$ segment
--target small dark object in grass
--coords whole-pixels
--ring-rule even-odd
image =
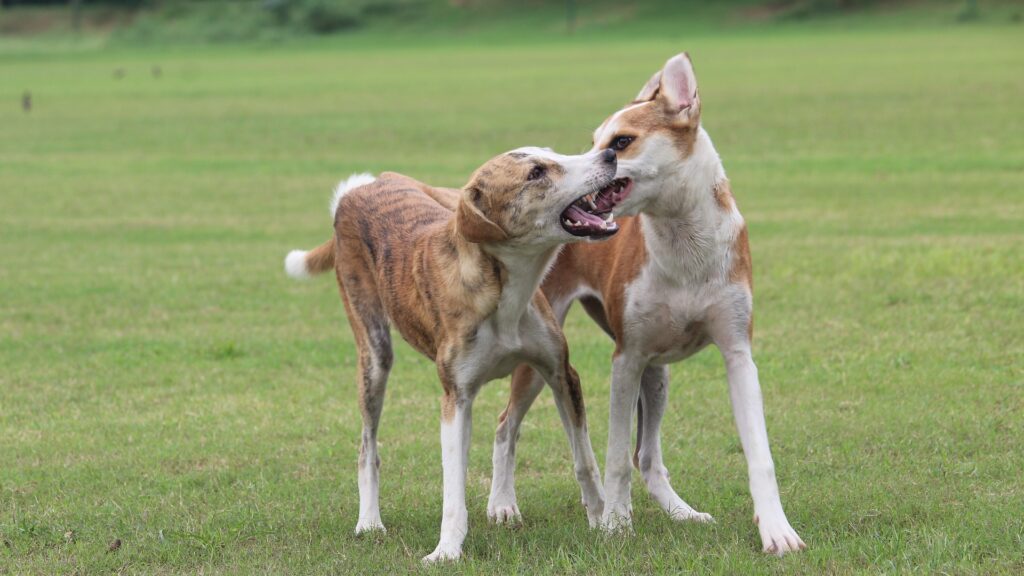
[[[162,70],[160,66],[158,65],[154,65],[151,70],[151,73],[154,78],[160,78],[162,74]]]
[[[121,539],[116,539],[112,541],[108,547],[108,552],[115,552],[119,550],[122,544]]]
[[[22,96],[22,105],[23,111],[27,113],[31,111],[32,105],[32,97],[31,92],[25,91]]]
[[[125,70],[122,68],[117,68],[119,69],[115,69],[113,73],[113,77],[118,80],[122,79],[125,75]]]

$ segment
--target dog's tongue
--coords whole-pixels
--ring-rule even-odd
[[[572,221],[589,224],[599,227],[601,227],[604,222],[604,220],[598,216],[588,213],[575,205],[571,205],[564,213],[564,217]]]

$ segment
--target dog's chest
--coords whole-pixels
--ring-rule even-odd
[[[625,330],[627,347],[640,351],[654,363],[672,363],[686,358],[701,350],[711,342],[709,326],[713,319],[713,311],[720,288],[717,282],[684,282],[677,279],[668,279],[650,270],[645,270],[626,290]]]
[[[499,326],[492,320],[481,324],[457,361],[458,380],[460,384],[473,385],[480,385],[488,381],[509,375],[518,365],[525,362],[554,365],[557,361],[556,347],[548,328],[535,312],[530,311],[520,320],[515,327]]]

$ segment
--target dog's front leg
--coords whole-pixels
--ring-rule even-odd
[[[426,563],[458,559],[461,555],[462,545],[468,530],[468,515],[465,496],[468,455],[471,433],[472,394],[460,392],[454,385],[446,385],[445,395],[442,399],[441,439],[443,470],[443,507],[440,538],[437,546],[431,554],[422,559]]]
[[[638,401],[641,375],[646,363],[625,351],[616,355],[613,360],[612,381],[609,414],[608,448],[606,458],[605,487],[606,501],[604,514],[602,520],[602,527],[610,532],[631,528],[631,483],[632,467],[630,446],[632,419]]]
[[[783,510],[767,435],[761,390],[757,370],[751,356],[749,340],[725,347],[720,347],[725,361],[734,416],[748,467],[749,483],[754,504],[754,521],[757,523],[765,552],[781,555],[785,553],[802,549],[807,547],[791,526]]]
[[[515,463],[516,446],[522,421],[530,407],[544,386],[544,378],[529,365],[524,364],[517,367],[513,373],[509,401],[507,406],[500,416],[495,436],[492,461],[493,467],[492,482],[487,511],[488,518],[497,523],[512,523],[521,521],[521,515],[517,503],[515,488]]]
[[[580,381],[577,373],[568,362],[568,352],[563,340],[563,351],[555,373],[545,375],[545,379],[551,387],[557,408],[574,457],[574,471],[581,490],[583,503],[588,515],[588,520],[591,527],[597,527],[601,522],[605,505],[605,498],[598,465],[594,455],[587,427],[586,414]]]

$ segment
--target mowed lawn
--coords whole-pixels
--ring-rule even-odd
[[[259,47],[0,53],[0,574],[321,574],[413,571],[437,542],[441,509],[438,384],[432,363],[400,343],[382,421],[381,506],[387,534],[356,538],[358,416],[352,339],[332,277],[297,284],[283,275],[282,258],[289,249],[313,247],[331,234],[327,202],[336,181],[355,171],[397,170],[436,184],[460,186],[475,166],[499,152],[529,143],[575,153],[589,148],[591,130],[633,95],[666,58],[685,48],[694,58],[704,105],[703,121],[722,157],[749,227],[755,266],[755,348],[784,505],[809,550],[780,559],[761,554],[720,356],[711,348],[675,368],[663,443],[673,483],[688,502],[717,518],[715,525],[674,524],[650,501],[638,476],[634,484],[635,534],[612,538],[588,529],[558,416],[546,391],[525,424],[519,451],[518,493],[525,524],[515,529],[487,525],[486,510],[494,425],[509,393],[506,381],[493,382],[477,398],[468,490],[470,529],[463,562],[427,571],[479,573],[878,573],[1020,574],[1024,562],[1024,39],[1018,27],[952,27],[932,30],[816,33],[768,30],[645,41],[594,38],[482,48],[467,43],[396,46],[350,42]],[[566,327],[574,363],[583,378],[593,444],[603,467],[612,346],[577,309]],[[19,107],[24,90],[32,92],[31,114]]]

